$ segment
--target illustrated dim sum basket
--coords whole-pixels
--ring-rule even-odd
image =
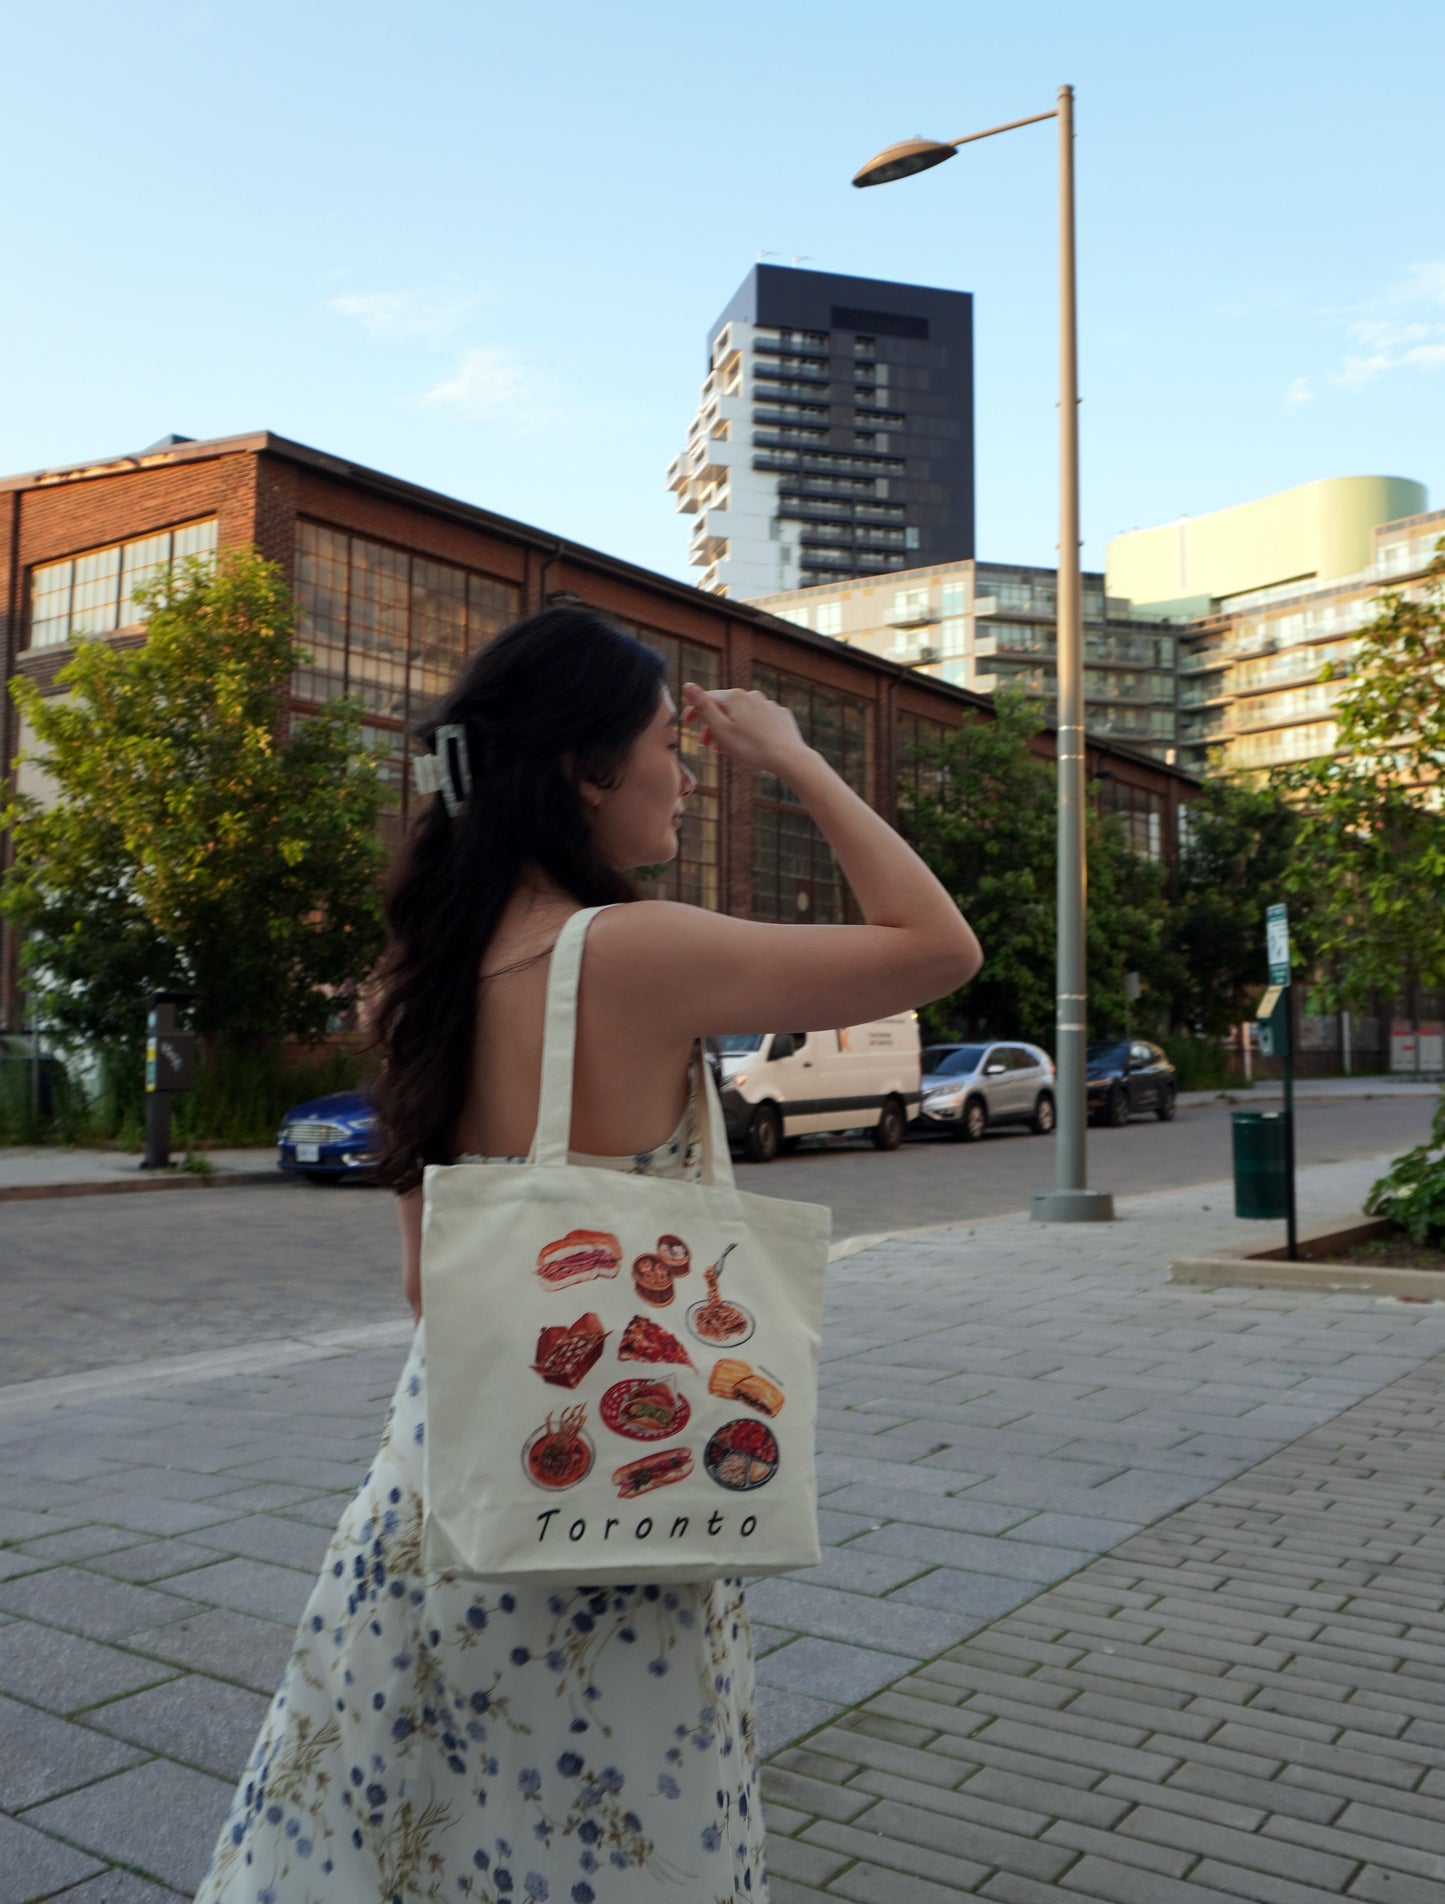
[[[700,1052],[693,1059],[704,1163],[701,1184],[568,1162],[578,978],[585,933],[598,907],[572,916],[552,950],[536,1142],[526,1163],[430,1166],[425,1170],[422,1269],[426,1366],[424,1568],[502,1582],[575,1583],[687,1582],[804,1568],[819,1561],[814,1460],[818,1349],[830,1223],[827,1206],[760,1197],[736,1189],[717,1090]]]

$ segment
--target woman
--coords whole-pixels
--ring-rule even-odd
[[[514,625],[473,658],[425,735],[436,746],[436,798],[414,826],[388,895],[392,938],[381,989],[383,1176],[398,1192],[406,1294],[421,1325],[420,1176],[425,1163],[525,1159],[536,1125],[547,957],[563,921],[581,908],[612,903],[588,931],[578,999],[572,1157],[598,1167],[695,1179],[700,1173],[690,1060],[699,1037],[781,1024],[818,1030],[870,1020],[956,989],[979,968],[979,947],[942,887],[893,831],[803,742],[792,714],[755,692],[684,687],[680,720],[656,654],[593,613],[557,608]],[[419,1325],[372,1470],[343,1516],[196,1904],[380,1904],[470,1898],[493,1904],[705,1904],[767,1896],[752,1705],[751,1643],[740,1584],[500,1591],[475,1581],[426,1579],[419,1566],[426,1346]],[[680,755],[683,726],[742,770],[768,771],[793,789],[829,841],[868,923],[829,927],[759,924],[636,896],[631,873],[673,859],[693,776]]]

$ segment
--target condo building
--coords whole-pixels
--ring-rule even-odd
[[[1323,480],[1229,509],[1117,538],[1107,549],[1107,589],[1130,599],[1135,613],[1158,615],[1176,624],[1179,638],[1179,762],[1193,771],[1251,772],[1326,755],[1338,744],[1334,707],[1348,689],[1359,657],[1361,631],[1377,616],[1382,591],[1417,589],[1445,530],[1445,511],[1427,512],[1424,486],[1398,477],[1354,477]]]
[[[708,335],[705,378],[685,447],[666,474],[679,511],[693,518],[688,555],[705,590],[737,599],[970,558],[974,552],[972,297],[967,293],[763,264],[751,271]]]
[[[969,560],[756,597],[755,606],[937,679],[984,694],[1010,684],[1037,701],[1046,719],[1056,716],[1057,575],[1052,569]],[[1103,574],[1085,573],[1082,592],[1085,722],[1090,733],[1127,743],[1169,761],[1176,744],[1176,654],[1180,630],[1166,619],[1135,616],[1130,604],[1107,593]]]

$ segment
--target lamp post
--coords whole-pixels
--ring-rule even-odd
[[[960,146],[1053,118],[1059,127],[1060,271],[1060,525],[1057,600],[1057,829],[1058,845],[1056,1018],[1057,1107],[1056,1188],[1033,1195],[1032,1216],[1043,1221],[1108,1221],[1114,1216],[1112,1195],[1087,1188],[1086,977],[1085,937],[1086,883],[1081,593],[1078,482],[1078,407],[1073,158],[1073,88],[1059,89],[1056,108],[944,142],[915,138],[886,148],[857,173],[852,183],[859,188],[892,182],[952,158]]]

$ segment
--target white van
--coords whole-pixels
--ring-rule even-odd
[[[721,1061],[723,1103],[729,1141],[754,1162],[770,1162],[787,1140],[806,1134],[868,1129],[878,1149],[896,1150],[921,1102],[921,1046],[916,1013],[908,1012],[875,1022],[834,1031],[731,1034],[709,1040]]]

